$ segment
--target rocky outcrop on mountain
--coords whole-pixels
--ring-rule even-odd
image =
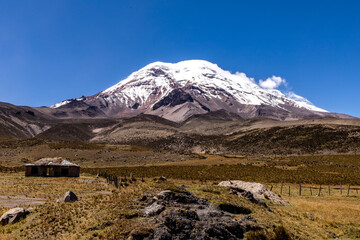
[[[53,117],[43,113],[36,108],[17,106],[11,104],[0,102],[0,139],[16,139],[33,137],[42,132],[50,128],[52,124]]]

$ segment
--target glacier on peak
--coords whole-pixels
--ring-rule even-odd
[[[146,111],[174,90],[179,88],[188,89],[189,93],[198,96],[194,98],[202,102],[201,106],[214,110],[218,110],[225,105],[218,102],[231,101],[237,103],[227,110],[237,112],[241,111],[235,106],[246,105],[252,105],[257,106],[264,105],[282,109],[286,106],[305,109],[310,111],[323,112],[328,112],[315,106],[308,100],[294,93],[282,93],[279,89],[261,87],[254,79],[249,77],[244,73],[237,72],[235,73],[221,69],[218,65],[204,60],[187,60],[176,63],[154,62],[147,65],[139,70],[132,73],[126,78],[113,86],[93,96],[86,98],[83,100],[91,105],[97,100],[102,103],[98,106],[112,106],[120,111],[127,109],[132,111],[142,107]],[[63,106],[69,103],[69,99],[50,107],[55,108]],[[208,103],[209,99],[213,99],[212,103]],[[279,77],[276,77],[277,82]]]
[[[193,85],[204,89],[205,94],[212,95],[212,97],[218,97],[210,91],[208,92],[205,90],[220,89],[224,90],[242,104],[260,105],[262,104],[274,106],[278,106],[285,103],[290,103],[297,107],[304,108],[313,111],[327,112],[324,110],[316,107],[304,98],[295,98],[287,96],[278,90],[269,88],[264,88],[258,85],[253,78],[249,78],[245,73],[236,72],[235,74],[222,69],[216,64],[203,60],[189,60],[176,63],[154,62],[149,64],[128,76],[128,77],[117,84],[103,91],[100,95],[118,93],[115,98],[124,97],[124,102],[130,98],[139,100],[141,105],[147,101],[154,90],[154,86],[161,89],[160,97],[166,96],[169,92],[175,88],[181,88],[187,85]]]

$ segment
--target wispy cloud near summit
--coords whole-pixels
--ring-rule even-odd
[[[259,80],[259,86],[265,89],[275,89],[279,87],[282,84],[286,86],[287,85],[286,80],[280,77],[281,76],[276,76],[272,75],[274,76],[268,78],[265,80]]]

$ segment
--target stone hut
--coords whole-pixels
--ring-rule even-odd
[[[60,157],[56,158],[43,158],[33,163],[27,164],[25,166],[25,176],[33,176],[54,177],[79,177],[80,173],[80,166],[70,162],[69,160],[64,159]]]

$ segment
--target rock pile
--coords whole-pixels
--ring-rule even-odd
[[[235,212],[238,214],[248,214],[252,212],[249,209],[242,207],[226,205],[222,206],[222,209],[204,199],[199,198],[186,191],[176,192],[168,190],[161,192],[156,196],[152,198],[142,198],[144,201],[143,215],[150,218],[155,225],[155,230],[146,236],[142,236],[141,239],[159,239],[157,240],[177,239],[242,239],[247,231],[252,230],[259,229],[254,218],[248,215],[241,219],[234,219],[234,215],[229,212]],[[137,239],[137,236],[130,236],[130,239]]]

